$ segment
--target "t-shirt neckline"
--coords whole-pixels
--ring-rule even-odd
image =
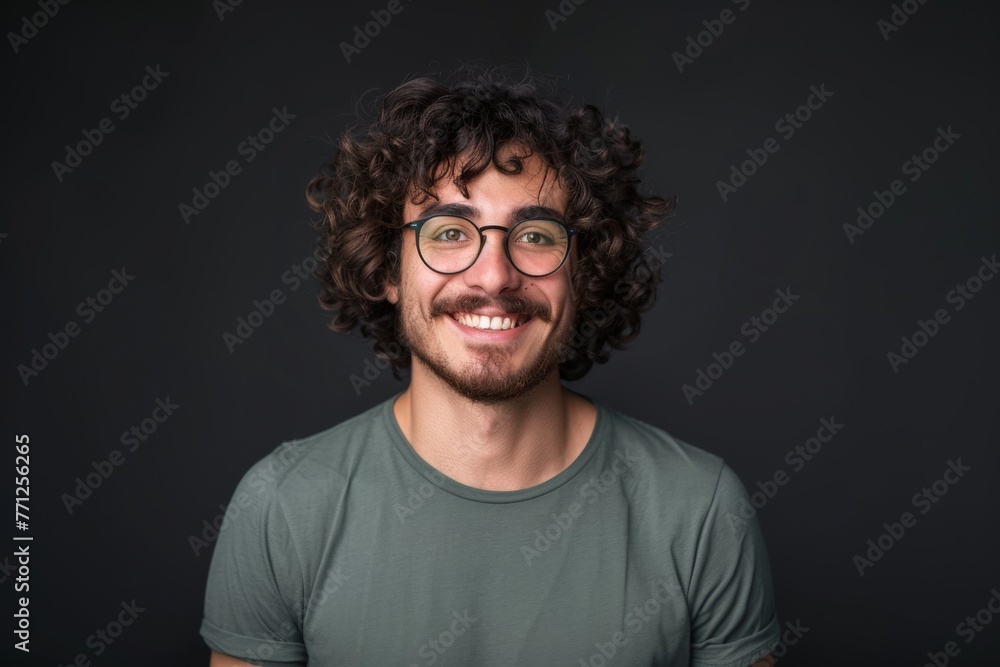
[[[398,451],[409,464],[423,477],[437,487],[453,495],[473,501],[487,503],[508,503],[528,500],[548,493],[564,485],[579,473],[591,460],[605,438],[608,420],[607,410],[602,404],[587,397],[596,407],[596,421],[591,434],[583,450],[569,466],[551,478],[537,485],[523,489],[508,491],[497,491],[480,489],[463,484],[443,474],[418,455],[404,435],[394,415],[393,406],[402,390],[383,403],[382,410],[384,423]]]

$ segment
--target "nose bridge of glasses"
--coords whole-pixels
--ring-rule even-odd
[[[487,226],[477,227],[481,237],[485,238],[484,232],[490,230],[498,230],[503,232],[503,238],[506,239],[509,235],[512,229],[503,226],[497,225],[491,225]]]

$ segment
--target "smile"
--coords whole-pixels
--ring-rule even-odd
[[[493,331],[501,331],[520,327],[529,321],[531,317],[523,314],[499,315],[490,316],[471,313],[454,313],[450,316],[460,323],[466,326],[482,330]]]

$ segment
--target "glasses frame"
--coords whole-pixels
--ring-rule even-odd
[[[556,272],[562,267],[569,255],[571,249],[573,237],[584,230],[571,228],[559,219],[547,217],[535,217],[517,222],[509,228],[498,225],[479,226],[473,221],[465,216],[439,213],[412,221],[405,224],[404,228],[412,228],[414,232],[414,239],[418,254],[426,267],[436,273],[443,275],[456,275],[465,271],[472,267],[478,260],[485,245],[487,238],[483,231],[495,229],[505,232],[503,239],[503,246],[506,257],[512,266],[521,274],[530,277],[538,278],[551,275]],[[438,217],[458,218],[468,222],[476,229],[480,237],[480,246],[475,257],[468,266],[458,271],[450,272],[439,271],[431,266],[423,256],[419,239],[422,226],[428,221]],[[550,272],[543,274],[529,274],[518,267],[511,257],[509,249],[508,241],[515,228],[525,222],[547,221],[556,223],[564,229],[567,235],[567,246],[563,257],[557,266]]]

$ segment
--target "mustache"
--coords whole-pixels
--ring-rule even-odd
[[[478,309],[489,308],[495,308],[508,312],[525,314],[546,321],[551,320],[551,314],[549,308],[543,304],[538,304],[526,298],[515,295],[508,295],[495,298],[490,298],[479,295],[463,295],[450,299],[442,300],[432,306],[431,317],[458,312],[470,312]]]

